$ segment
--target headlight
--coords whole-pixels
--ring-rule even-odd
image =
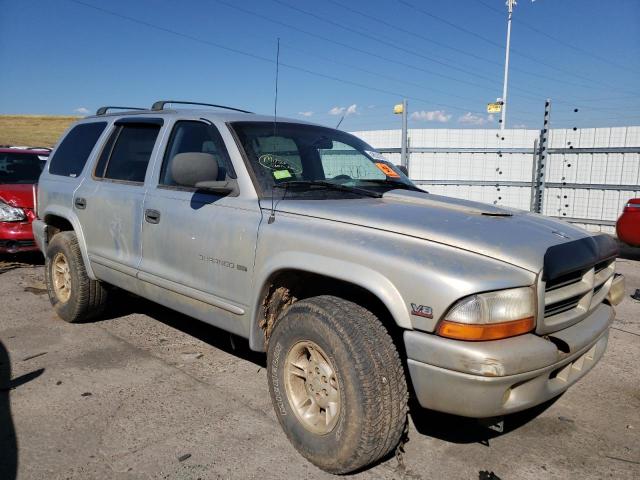
[[[23,210],[19,208],[13,207],[1,201],[0,202],[0,221],[7,222],[24,221],[26,218],[25,214]]]
[[[478,294],[461,299],[451,308],[437,327],[437,334],[441,336],[456,339],[474,341],[492,340],[510,337],[526,333],[532,331],[535,326],[536,299],[534,289],[530,287],[518,288]]]

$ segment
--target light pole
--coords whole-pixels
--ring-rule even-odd
[[[407,109],[408,103],[405,98],[401,104],[394,105],[394,114],[402,114],[401,156],[401,165],[408,168],[407,141],[407,121],[408,113]]]
[[[500,130],[504,130],[506,126],[507,93],[508,87],[509,53],[510,55],[510,43],[511,27],[513,8],[516,4],[516,0],[507,0],[506,2],[508,10],[507,37],[505,59],[504,78],[502,99],[501,120]]]

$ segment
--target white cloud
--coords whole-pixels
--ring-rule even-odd
[[[458,118],[458,122],[462,124],[474,125],[478,126],[483,125],[494,122],[494,117],[491,113],[485,117],[480,115],[476,115],[468,111],[467,113]]]
[[[410,116],[410,118],[416,120],[434,122],[444,123],[448,122],[451,118],[451,114],[448,114],[444,111],[439,110],[431,111],[423,111],[425,110],[413,112]]]
[[[355,114],[357,114],[357,104],[353,104],[347,107],[336,106],[330,109],[328,113],[332,115],[343,115],[347,116]]]
[[[525,124],[516,124],[515,126],[514,124],[512,128],[517,129],[526,129],[527,127],[527,125]]]
[[[89,114],[90,112],[90,110],[85,107],[79,107],[75,109],[74,108],[73,112],[76,113],[83,115]]]
[[[297,113],[300,115],[306,117],[310,117],[315,113],[312,111],[302,111]]]

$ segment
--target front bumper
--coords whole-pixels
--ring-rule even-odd
[[[589,317],[566,329],[550,334],[550,340],[531,334],[488,342],[468,342],[453,340],[415,331],[405,331],[404,337],[410,375],[418,401],[425,408],[469,417],[482,418],[504,415],[533,407],[562,393],[592,369],[602,356],[607,346],[609,327],[614,318],[614,309],[608,305],[602,303]]]
[[[32,227],[30,222],[0,222],[0,254],[12,254],[20,252],[34,251],[38,249],[33,236]]]

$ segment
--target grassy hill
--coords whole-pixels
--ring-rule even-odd
[[[40,146],[49,147],[53,147],[56,143],[61,135],[68,127],[68,126],[79,118],[74,116],[49,116],[27,115],[0,115],[0,145]]]

